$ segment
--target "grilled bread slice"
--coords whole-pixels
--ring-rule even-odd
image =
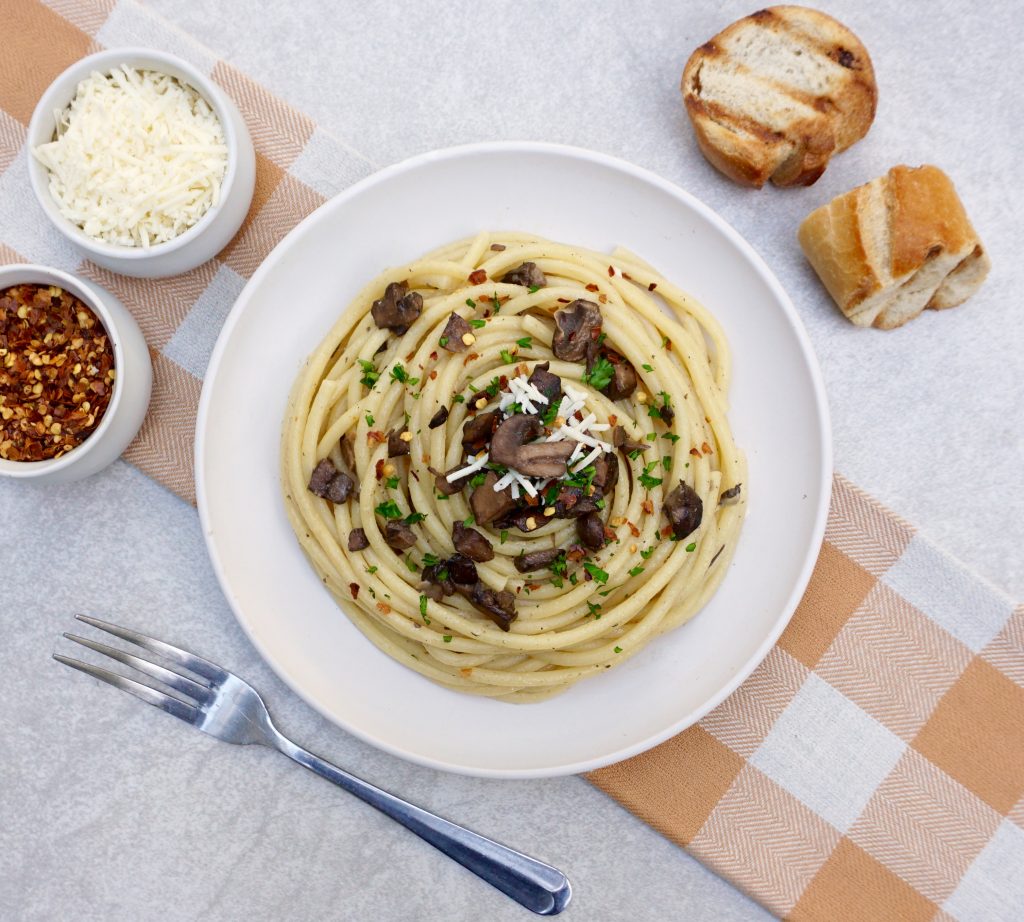
[[[822,175],[832,155],[849,147],[867,133],[876,112],[877,90],[871,59],[859,39],[844,25],[819,11],[797,6],[773,6],[736,21],[693,52],[683,72],[681,90],[701,150],[712,165],[736,182],[759,188],[770,178],[777,186],[810,185]]]
[[[990,260],[967,216],[950,178],[937,167],[928,165],[912,168],[903,165],[892,168],[887,175],[843,194],[811,213],[801,224],[797,236],[808,259],[843,313],[855,324],[890,329],[905,323],[927,309],[943,309],[961,304],[982,284],[990,268]]]

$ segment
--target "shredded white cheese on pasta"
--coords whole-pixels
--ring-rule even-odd
[[[169,241],[197,223],[219,200],[221,185],[228,162],[223,127],[207,102],[193,88],[166,74],[122,66],[105,75],[95,71],[79,83],[75,97],[64,111],[56,113],[56,140],[36,147],[33,154],[49,171],[49,189],[62,215],[77,225],[91,238],[111,244],[146,247]]]

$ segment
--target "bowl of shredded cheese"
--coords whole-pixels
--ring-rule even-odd
[[[255,158],[251,138],[237,107],[218,86],[186,61],[159,51],[120,47],[82,58],[57,77],[39,100],[29,125],[29,170],[33,189],[49,220],[96,263],[121,274],[142,277],[162,277],[186,272],[218,254],[239,230],[251,203],[255,180]]]

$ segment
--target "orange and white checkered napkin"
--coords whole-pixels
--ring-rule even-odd
[[[778,646],[738,691],[699,724],[646,754],[591,774],[589,780],[777,914],[802,919],[1024,919],[1024,608],[1017,608],[838,476],[826,538],[810,587]],[[246,279],[287,231],[333,193],[371,171],[373,164],[132,0],[0,0],[0,263],[31,260],[82,273],[116,292],[136,315],[154,355],[154,395],[147,421],[125,457],[155,479],[192,502],[192,443],[200,384],[219,328]],[[238,235],[217,259],[174,279],[151,281],[122,278],[83,260],[44,219],[27,184],[25,137],[31,111],[46,86],[66,65],[101,46],[150,45],[179,54],[210,75],[236,100],[251,129],[258,157],[254,206]]]

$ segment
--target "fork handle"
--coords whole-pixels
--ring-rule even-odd
[[[556,915],[564,909],[571,897],[570,883],[563,873],[551,866],[431,813],[354,776],[284,738],[279,736],[277,748],[298,763],[346,790],[393,819],[525,907],[540,915]]]

